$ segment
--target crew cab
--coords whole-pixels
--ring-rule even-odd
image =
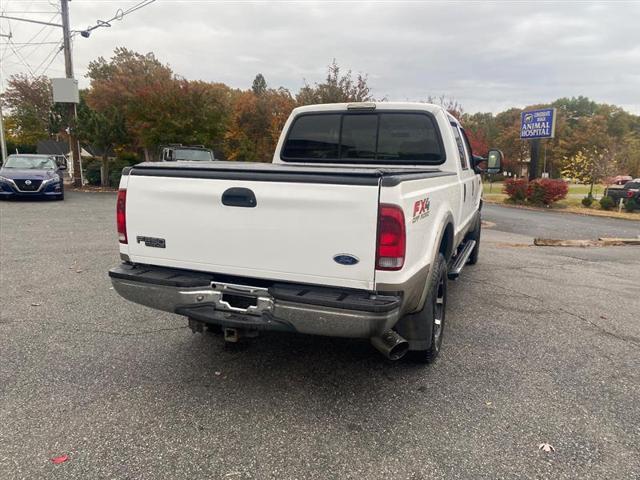
[[[218,162],[144,163],[124,169],[117,200],[117,223],[122,263],[109,272],[115,290],[127,300],[188,317],[192,330],[201,332],[206,328],[222,331],[227,342],[255,336],[264,329],[340,337],[365,338],[393,361],[407,354],[419,362],[431,362],[439,355],[444,331],[448,279],[456,278],[467,263],[477,263],[480,245],[482,193],[479,165],[460,123],[440,106],[418,103],[383,103],[307,105],[293,110],[282,131],[271,163]],[[502,153],[493,149],[487,158],[488,169],[499,172]]]

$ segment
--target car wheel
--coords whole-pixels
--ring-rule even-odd
[[[427,327],[424,331],[431,331],[430,337],[429,348],[422,350],[410,350],[406,356],[409,360],[420,363],[431,363],[436,360],[440,352],[442,345],[445,322],[446,303],[447,293],[447,263],[445,257],[440,252],[434,265],[432,273],[430,277],[427,296],[422,310],[412,315],[414,321],[421,323],[423,327]]]

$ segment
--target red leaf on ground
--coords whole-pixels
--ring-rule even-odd
[[[68,455],[65,454],[51,459],[52,463],[56,464],[60,464],[67,461],[69,459]]]

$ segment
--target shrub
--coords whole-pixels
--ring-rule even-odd
[[[601,198],[599,202],[602,209],[605,210],[609,210],[614,207],[615,203],[612,197],[608,196],[605,196]]]
[[[530,203],[538,205],[544,205],[548,206],[557,201],[565,198],[568,192],[568,184],[562,180],[552,179],[536,179],[529,183],[526,192],[526,198]]]
[[[504,181],[503,189],[506,194],[511,201],[519,203],[524,202],[527,196],[527,192],[528,182],[526,179],[510,178]]]
[[[100,185],[101,177],[101,163],[99,159],[93,158],[88,159],[83,159],[83,163],[84,177],[89,185]]]
[[[108,170],[109,186],[114,187],[118,187],[120,181],[122,169],[125,167],[139,163],[139,159],[135,153],[124,152],[108,162]],[[101,159],[97,158],[91,158],[89,159],[83,159],[83,165],[84,177],[88,184],[97,186],[101,186]]]
[[[625,204],[625,208],[627,212],[631,213],[635,211],[636,210],[640,209],[640,205],[635,199],[631,198]]]
[[[110,166],[109,183],[111,187],[118,187],[119,185],[123,168],[134,165],[141,162],[135,153],[123,152],[112,162]]]
[[[583,206],[587,207],[587,208],[591,206],[593,202],[594,201],[592,196],[588,195],[581,200]]]

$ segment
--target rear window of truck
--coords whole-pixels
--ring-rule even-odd
[[[282,160],[330,163],[441,164],[445,159],[444,150],[438,129],[431,115],[424,113],[383,112],[379,113],[334,113],[302,114],[295,119],[289,130],[281,156]]]

